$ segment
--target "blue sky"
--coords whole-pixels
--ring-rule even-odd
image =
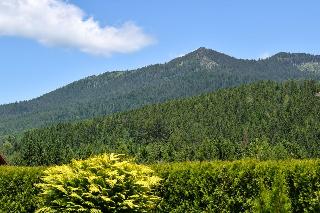
[[[159,1],[141,0],[71,0],[61,6],[69,5],[76,9],[75,16],[82,10],[83,21],[90,17],[95,23],[99,23],[98,33],[91,34],[87,37],[78,36],[77,29],[69,32],[70,25],[58,27],[37,19],[23,10],[10,12],[6,5],[1,2],[8,2],[12,0],[1,0],[0,4],[0,56],[1,60],[0,73],[0,104],[29,99],[36,97],[71,82],[90,75],[99,74],[107,71],[131,69],[151,64],[165,62],[175,57],[203,46],[240,58],[257,58],[271,55],[280,51],[320,54],[320,29],[319,25],[320,15],[318,11],[320,7],[320,1],[314,0],[260,0],[228,0],[224,1],[208,0],[163,0]],[[105,26],[112,27],[122,32],[111,36],[102,30]],[[21,12],[21,17],[27,16],[29,25],[16,18]],[[62,16],[68,24],[69,14]],[[91,42],[95,39],[101,41],[101,49],[98,43]],[[26,3],[31,0],[18,0]],[[54,2],[59,0],[45,0],[49,2]],[[125,27],[125,23],[129,23],[129,27]],[[38,6],[31,9],[36,11]],[[82,27],[89,31],[91,28]],[[4,14],[1,9],[8,12]]]

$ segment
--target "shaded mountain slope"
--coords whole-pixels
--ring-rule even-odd
[[[84,158],[94,154],[105,152],[118,152],[132,155],[142,162],[204,160],[211,160],[215,159],[226,160],[239,159],[245,157],[252,157],[260,159],[308,158],[320,157],[320,98],[314,94],[320,91],[320,84],[310,81],[278,83],[267,81],[237,87],[230,89],[222,89],[215,92],[180,100],[175,100],[160,104],[146,106],[140,109],[99,118],[72,123],[66,123],[27,132],[23,135],[22,139],[17,141],[10,152],[20,153],[15,162],[27,165],[44,165],[65,163],[74,158]]]
[[[259,80],[270,80],[281,81],[291,79],[319,79],[318,71],[320,70],[320,57],[307,54],[297,54],[281,53],[264,60],[247,60],[237,59],[209,49],[200,48],[195,51],[164,64],[151,65],[140,69],[122,72],[110,72],[97,76],[92,76],[75,82],[33,100],[0,106],[0,136],[29,129],[48,125],[54,123],[84,119],[137,108],[149,104],[163,102],[172,99],[192,96],[216,90],[220,88],[231,87]]]

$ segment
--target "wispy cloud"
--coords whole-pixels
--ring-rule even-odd
[[[15,36],[33,39],[43,44],[53,46],[59,46],[69,48],[75,48],[87,53],[99,55],[110,55],[114,53],[127,53],[136,51],[152,43],[153,39],[144,33],[142,29],[131,22],[125,22],[121,27],[107,26],[100,26],[98,22],[92,17],[87,17],[83,10],[74,5],[62,0],[0,0],[0,35],[5,36]]]
[[[179,52],[181,53],[171,53],[168,55],[168,59],[166,60],[171,60],[177,58],[185,56],[187,53]]]
[[[271,54],[269,52],[265,52],[261,54],[258,58],[259,59],[265,59],[271,57]]]

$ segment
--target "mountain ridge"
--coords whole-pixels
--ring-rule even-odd
[[[155,64],[132,70],[107,72],[99,75],[86,77],[34,99],[0,106],[0,136],[33,128],[44,126],[48,124],[89,118],[137,108],[148,104],[159,103],[173,99],[192,96],[222,88],[231,87],[260,80],[269,80],[282,81],[292,79],[320,79],[320,56],[307,54],[278,53],[266,59],[258,60],[239,59],[207,48],[201,47],[194,51],[163,64]]]
[[[212,52],[217,55],[225,56],[236,60],[249,61],[255,61],[255,62],[268,60],[272,58],[282,58],[285,56],[306,56],[316,58],[320,60],[320,55],[316,55],[307,53],[302,53],[280,52],[266,58],[262,59],[247,59],[234,57],[217,51],[215,50],[204,47],[199,47],[199,48],[191,52],[168,61],[169,62],[150,64],[152,65],[147,65],[139,68],[127,70],[125,71],[107,71],[100,74],[91,75],[78,80],[74,81],[51,91],[43,94],[37,97],[25,100],[17,101],[9,103],[6,103],[0,104],[0,107],[13,104],[21,103],[35,100],[51,93],[69,86],[79,82],[89,80],[93,80],[96,78],[106,75],[122,74],[126,72],[138,71],[152,66],[164,65],[172,63],[181,60],[181,58],[184,58],[188,56],[201,55],[206,52]]]

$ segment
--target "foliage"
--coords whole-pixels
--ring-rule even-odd
[[[6,162],[17,162],[15,163],[21,162],[20,155],[19,151],[20,149],[19,143],[18,143],[20,139],[16,139],[18,138],[14,136],[5,136],[7,137],[0,138],[0,154],[3,156],[5,156]]]
[[[20,167],[0,166],[0,212],[7,213],[27,213],[34,212],[37,207],[38,201],[37,195],[39,191],[33,184],[40,182],[40,177],[42,174],[43,168],[33,167],[34,168]]]
[[[43,200],[42,208],[37,211],[38,212],[107,212],[147,212],[154,208],[159,199],[158,197],[152,194],[152,187],[156,186],[161,179],[153,175],[153,171],[149,167],[136,164],[131,160],[124,160],[122,155],[109,154],[103,155],[80,161],[74,161],[69,165],[51,167],[44,172],[43,183],[38,184],[42,191],[41,196]]]
[[[255,198],[253,209],[255,212],[268,213],[282,213],[291,212],[291,201],[289,197],[287,186],[287,184],[284,176],[281,171],[276,171],[274,176],[274,180],[271,184],[271,186],[269,190],[265,185],[263,178],[259,181],[260,192],[257,198]]]
[[[21,153],[16,163],[24,165],[47,165],[68,163],[73,159],[82,159],[92,155],[107,152],[124,153],[135,157],[140,162],[161,162],[205,160],[232,160],[248,157],[263,160],[271,159],[306,158],[315,158],[320,157],[320,98],[314,95],[320,90],[320,84],[310,81],[278,83],[267,81],[242,86],[230,89],[225,89],[212,93],[150,106],[127,112],[74,123],[66,123],[28,131],[18,141],[11,152]]]
[[[157,212],[269,212],[320,212],[320,160],[297,160],[275,161],[260,161],[247,159],[247,160],[228,162],[224,161],[153,164],[151,167],[158,176],[162,177],[162,181],[155,189],[154,194],[162,199],[155,210]],[[43,175],[42,168],[8,167],[0,167],[0,200],[1,212],[10,213],[33,212],[39,203],[37,198],[38,190],[33,186],[40,183],[40,176]],[[88,174],[88,178],[93,176],[91,170]],[[53,189],[60,194],[59,189]],[[90,184],[86,185],[89,191]],[[78,165],[85,162],[81,160]],[[71,166],[65,172],[70,171]],[[58,169],[55,166],[53,170]],[[63,189],[66,189],[65,184]]]
[[[158,189],[158,195],[162,197],[162,201],[158,206],[158,212],[266,212],[270,213],[277,212],[320,212],[320,160],[304,160],[272,161],[240,160],[242,161],[226,162],[219,161],[213,162],[193,162],[162,164],[156,164],[153,167],[164,180]]]
[[[222,88],[231,87],[259,80],[269,80],[280,81],[292,79],[319,79],[318,66],[308,66],[308,64],[316,64],[320,62],[320,57],[306,54],[293,54],[281,53],[264,60],[247,60],[237,59],[209,49],[201,48],[185,56],[177,58],[167,63],[154,65],[135,70],[123,72],[108,72],[102,75],[89,77],[75,82],[57,90],[30,101],[19,102],[0,106],[0,136],[12,133],[18,133],[27,129],[46,126],[49,124],[95,117],[121,111],[138,108],[147,104],[158,103],[177,98],[188,97],[216,90]]]

